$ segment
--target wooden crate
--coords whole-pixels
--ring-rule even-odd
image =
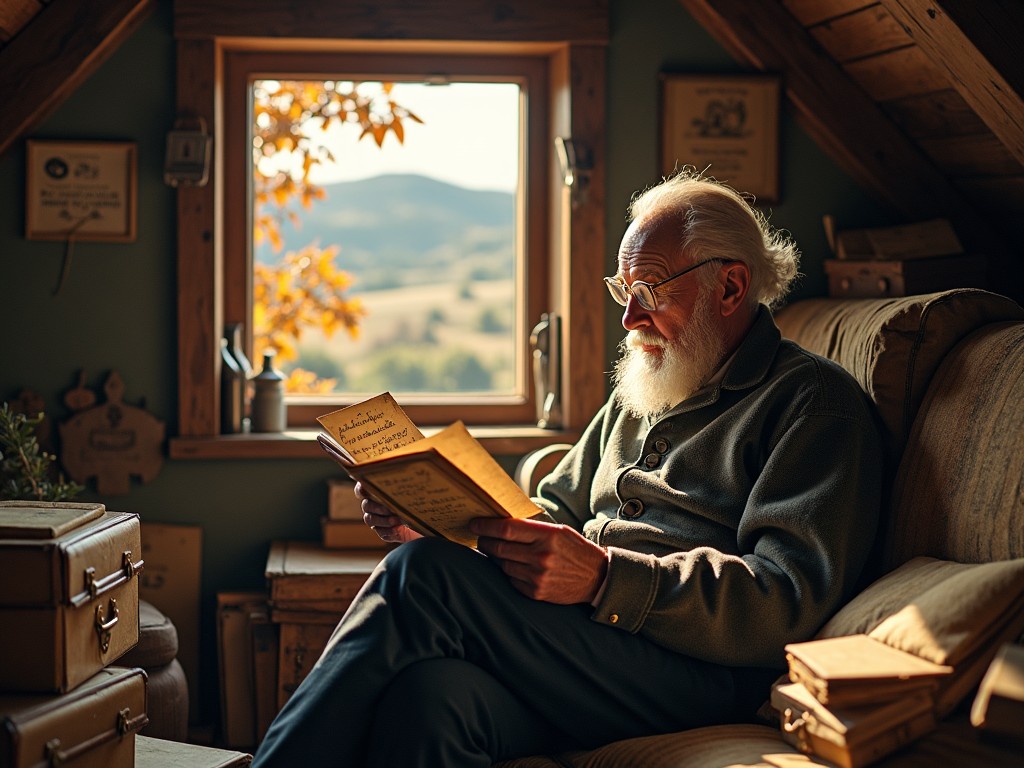
[[[851,260],[829,259],[824,262],[829,286],[829,296],[840,298],[879,298],[905,296],[965,287],[986,288],[986,261],[984,257],[962,255],[958,256],[903,260]]]
[[[358,549],[328,549],[319,544],[304,542],[279,541],[272,543],[265,573],[269,586],[270,621],[278,628],[277,708],[282,707],[312,668],[323,651],[335,627],[359,590],[385,554],[386,550]]]

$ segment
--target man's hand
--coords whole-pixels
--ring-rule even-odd
[[[365,488],[361,483],[357,482],[354,488],[355,496],[361,500],[361,508],[363,512],[363,521],[384,541],[390,543],[403,543],[423,536],[410,528],[402,522],[401,518],[394,514],[388,507],[373,499],[368,495]]]
[[[570,527],[536,520],[477,518],[471,522],[470,528],[478,537],[478,550],[497,561],[516,589],[531,598],[559,604],[590,603],[597,594],[607,573],[608,558],[605,550],[594,544]]]

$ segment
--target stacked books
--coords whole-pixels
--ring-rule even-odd
[[[939,679],[954,670],[948,666],[936,664],[890,646],[865,634],[859,634],[786,645],[789,669],[788,682],[780,682],[773,687],[771,701],[773,708],[779,713],[784,738],[800,749],[844,768],[857,768],[868,765],[935,728],[935,699]]]
[[[364,523],[359,499],[354,495],[354,482],[346,478],[330,478],[328,482],[328,514],[321,518],[322,545],[327,549],[359,549],[386,550],[390,546],[383,541]]]

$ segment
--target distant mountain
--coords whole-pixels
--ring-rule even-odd
[[[301,210],[301,226],[297,229],[287,220],[281,227],[286,250],[297,250],[315,242],[321,246],[340,246],[339,265],[357,276],[359,288],[388,287],[415,282],[432,282],[441,274],[447,278],[511,276],[515,226],[515,201],[512,193],[471,190],[419,175],[393,174],[360,181],[324,185],[326,199],[314,201],[309,210]],[[259,262],[272,263],[279,257],[267,246],[261,246],[255,255]]]

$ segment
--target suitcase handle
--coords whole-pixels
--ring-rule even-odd
[[[122,554],[122,565],[118,570],[101,578],[97,578],[95,567],[89,567],[84,570],[84,591],[71,598],[71,605],[76,608],[115,588],[128,581],[144,569],[144,561],[140,560],[136,562],[132,562],[132,554],[130,550],[125,550]]]
[[[117,606],[115,598],[109,598],[109,609],[105,620],[103,616],[103,607],[102,603],[97,606],[95,616],[95,629],[100,642],[101,653],[105,654],[108,652],[113,628],[117,623],[119,619],[119,610]]]
[[[57,738],[52,739],[46,743],[46,765],[52,768],[66,764],[99,745],[115,738],[122,738],[127,735],[136,732],[146,725],[149,720],[148,716],[144,713],[132,718],[130,708],[124,708],[118,712],[116,726],[96,735],[89,739],[66,750],[61,750],[61,740]]]

